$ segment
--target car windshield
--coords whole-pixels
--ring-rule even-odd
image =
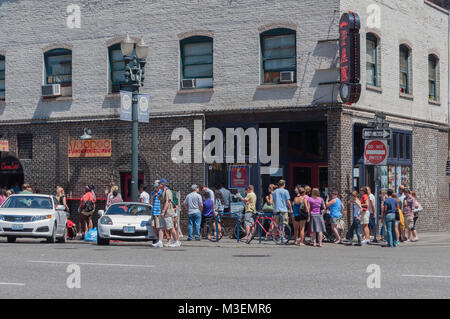
[[[127,215],[134,216],[147,215],[151,215],[151,206],[136,204],[115,204],[117,205],[113,205],[107,210],[106,215]]]
[[[44,209],[48,210],[53,209],[52,200],[51,202],[50,198],[34,196],[16,196],[18,197],[12,196],[14,197],[9,197],[3,205],[2,208],[14,208],[37,209]]]

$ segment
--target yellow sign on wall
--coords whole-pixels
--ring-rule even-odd
[[[111,157],[111,139],[104,139],[100,140],[69,140],[68,157],[71,158],[79,158],[102,157]]]
[[[3,152],[8,152],[9,150],[9,142],[5,140],[0,140],[0,151]]]

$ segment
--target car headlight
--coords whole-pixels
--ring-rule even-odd
[[[103,216],[100,220],[100,224],[105,225],[113,225],[113,223],[110,217],[106,216]]]
[[[51,215],[46,215],[44,216],[33,216],[31,219],[32,222],[37,221],[49,219],[53,218],[52,217]]]

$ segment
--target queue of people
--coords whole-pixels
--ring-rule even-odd
[[[153,247],[177,247],[181,245],[180,240],[183,236],[178,220],[181,206],[188,217],[188,241],[202,239],[206,222],[211,219],[215,219],[218,214],[230,212],[233,194],[221,184],[212,190],[205,185],[192,185],[191,190],[181,205],[165,179],[155,181],[150,192],[145,185],[139,185],[139,201],[152,205],[152,217],[149,222],[158,240]],[[322,247],[323,234],[327,231],[324,220],[324,214],[329,214],[331,229],[335,244],[343,243],[344,216],[346,213],[342,199],[336,191],[331,192],[331,196],[321,196],[319,189],[308,186],[295,186],[293,199],[287,189],[285,180],[280,180],[277,185],[270,184],[265,197],[262,212],[275,214],[275,224],[293,224],[294,245],[302,246],[309,245]],[[400,185],[398,195],[391,189],[381,194],[380,239],[389,247],[397,247],[400,241],[414,242],[419,240],[415,226],[423,209],[415,192]],[[353,191],[349,199],[352,221],[346,236],[349,245],[353,245],[354,237],[357,239],[356,246],[370,243],[372,233],[374,242],[377,242],[376,220],[377,202],[369,187],[362,187],[359,192]],[[86,185],[78,207],[78,239],[83,239],[86,233],[93,228],[92,218],[96,208],[96,197],[93,185]],[[257,198],[253,186],[249,185],[245,190],[247,196],[243,197],[238,193],[236,197],[241,200],[244,206],[244,224],[246,232],[243,241],[247,239],[255,219]],[[19,188],[16,186],[10,189],[2,188],[0,194],[0,205],[12,194],[25,194],[42,193],[39,189],[34,190],[26,183]],[[118,186],[112,181],[106,191],[106,210],[113,204],[123,202]],[[59,205],[63,205],[66,211],[70,211],[63,187],[57,185],[55,195]],[[305,241],[308,233],[310,234],[310,242]],[[168,244],[162,244],[165,237]]]

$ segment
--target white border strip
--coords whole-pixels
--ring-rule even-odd
[[[4,285],[17,286],[25,286],[25,284],[23,283],[10,283],[0,282],[0,285]]]
[[[134,267],[149,268],[153,268],[157,266],[153,265],[141,265],[121,264],[112,264],[96,263],[76,262],[53,261],[33,261],[29,260],[28,263],[37,263],[56,264],[71,264],[82,265],[101,266],[107,266],[126,267]]]
[[[404,274],[400,276],[405,277],[415,277],[432,278],[446,278],[450,279],[450,276],[446,276],[430,275],[407,275]]]

